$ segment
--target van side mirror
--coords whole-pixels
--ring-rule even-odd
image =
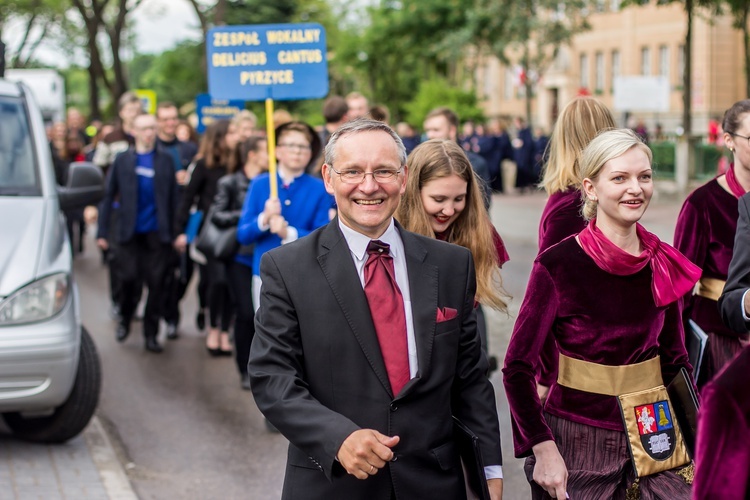
[[[58,186],[57,190],[60,207],[64,210],[69,210],[97,204],[104,196],[104,176],[101,168],[90,162],[74,162],[70,164],[67,177],[67,182],[65,186]]]

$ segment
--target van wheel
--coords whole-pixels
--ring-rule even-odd
[[[49,416],[33,418],[27,418],[18,413],[3,413],[4,420],[15,436],[28,441],[48,443],[62,443],[80,434],[90,421],[97,407],[101,386],[101,370],[100,361],[93,341],[86,329],[82,327],[79,362],[75,381],[68,399]]]

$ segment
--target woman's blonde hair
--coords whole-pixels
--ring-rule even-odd
[[[483,203],[483,197],[477,178],[465,153],[455,141],[450,140],[434,139],[421,144],[412,152],[407,161],[408,172],[406,192],[402,198],[396,214],[397,219],[407,230],[433,238],[436,236],[422,202],[421,189],[432,180],[456,175],[467,183],[466,204],[464,209],[449,228],[446,241],[465,247],[471,251],[475,265],[477,285],[476,297],[479,302],[500,311],[507,312],[507,304],[504,299],[510,296],[503,288],[499,268],[499,262],[491,228],[492,224]]]
[[[549,146],[549,158],[545,167],[542,184],[544,188],[549,195],[567,190],[570,186],[578,186],[578,160],[582,151],[597,134],[603,130],[616,128],[616,124],[608,108],[592,97],[582,96],[574,99],[565,106],[558,118],[551,136]]]
[[[579,185],[585,179],[594,180],[598,177],[602,169],[607,162],[621,156],[634,147],[641,149],[647,156],[650,164],[652,160],[652,153],[650,149],[635,132],[630,129],[615,129],[602,132],[592,140],[582,153],[580,159],[580,178]],[[597,208],[597,202],[588,198],[585,191],[581,189],[582,198],[584,202],[583,214],[584,220],[590,220],[596,216]]]

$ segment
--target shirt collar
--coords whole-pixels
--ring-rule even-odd
[[[367,247],[372,239],[348,227],[339,218],[338,223],[351,252],[356,258],[361,261],[365,259],[367,255]],[[391,219],[390,224],[384,233],[377,239],[389,245],[390,247],[390,253],[394,258],[399,255],[402,246],[400,236],[395,226],[393,217]]]

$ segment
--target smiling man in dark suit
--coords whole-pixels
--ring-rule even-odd
[[[500,436],[493,389],[486,376],[488,367],[476,332],[474,263],[466,249],[404,231],[392,218],[406,186],[406,155],[400,138],[385,124],[370,120],[348,122],[332,135],[326,148],[322,173],[328,192],[335,196],[339,215],[330,224],[297,241],[269,252],[261,259],[262,292],[248,369],[256,402],[269,421],[290,441],[283,499],[465,499],[463,475],[454,436],[454,415],[479,437],[491,497],[498,500],[502,495]]]

